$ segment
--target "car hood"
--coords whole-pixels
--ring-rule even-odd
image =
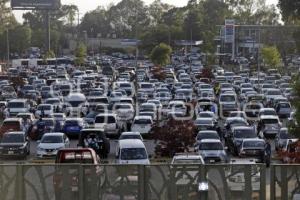
[[[201,150],[200,153],[203,157],[218,156],[222,156],[226,155],[225,151],[223,150]]]
[[[0,146],[3,147],[21,147],[25,144],[23,143],[0,143]]]
[[[41,143],[37,146],[40,148],[45,149],[56,149],[65,147],[65,145],[61,143]]]

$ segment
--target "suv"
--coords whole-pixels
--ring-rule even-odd
[[[18,156],[25,157],[30,154],[30,143],[27,137],[26,136],[25,132],[6,132],[2,137],[0,144],[0,156],[6,157],[13,156]]]
[[[225,150],[223,145],[221,141],[216,139],[202,139],[198,144],[198,152],[203,158],[206,164],[207,163],[226,162],[228,162],[228,157]]]
[[[5,133],[9,131],[11,132],[12,131],[26,131],[24,125],[23,127],[24,122],[23,124],[23,119],[21,118],[7,118],[7,120],[6,118],[0,128],[0,137]]]

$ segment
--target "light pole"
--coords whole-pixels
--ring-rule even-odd
[[[9,29],[7,25],[6,34],[6,41],[7,55],[7,67],[9,65],[10,59],[10,52],[9,37]]]
[[[258,87],[260,92],[260,58],[259,60],[260,54],[260,46],[261,40],[260,42],[261,38],[261,31],[259,26],[258,33],[258,43],[257,58],[257,62],[258,76]]]

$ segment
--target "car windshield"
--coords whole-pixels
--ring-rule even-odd
[[[8,104],[8,108],[24,108],[25,106],[26,105],[22,102],[9,102]]]
[[[223,145],[219,142],[203,142],[205,143],[200,143],[199,146],[199,150],[223,150]]]
[[[20,125],[21,124],[17,121],[5,121],[3,124],[3,126],[8,126],[19,127]]]
[[[288,134],[287,130],[283,130],[285,131],[280,131],[280,139],[289,139],[293,137],[289,134]]]
[[[49,105],[40,105],[38,108],[38,110],[50,110],[51,108],[51,106]]]
[[[115,123],[116,122],[115,117],[111,116],[97,116],[95,122],[96,123]]]
[[[263,115],[277,115],[277,113],[273,110],[267,110],[263,112]]]
[[[48,135],[44,136],[41,140],[41,143],[63,143],[63,138],[61,136]]]
[[[121,160],[132,160],[147,159],[147,154],[145,149],[143,148],[125,148],[121,150]]]
[[[234,137],[237,138],[253,138],[257,137],[254,131],[255,130],[247,129],[242,129],[238,130],[235,130],[234,133]]]
[[[65,123],[65,125],[74,126],[78,126],[79,125],[79,121],[75,120],[67,120]]]
[[[218,135],[219,134],[209,133],[202,133],[197,135],[197,140],[208,139],[220,139]]]
[[[54,126],[54,121],[52,120],[43,120],[45,124],[45,126]]]
[[[70,101],[68,102],[71,106],[72,107],[78,107],[85,102],[81,101]]]
[[[138,135],[121,135],[119,139],[123,139],[121,140],[126,139],[140,139],[142,138]]]
[[[212,120],[211,120],[197,119],[195,122],[196,125],[201,125],[212,124]]]
[[[235,101],[235,96],[231,95],[223,95],[220,97],[220,101],[225,102],[231,102]]]
[[[151,124],[151,120],[149,119],[136,119],[135,121],[134,119],[134,124],[142,124],[140,125],[147,124]]]
[[[269,90],[267,93],[267,95],[281,95],[281,92],[276,90]]]
[[[276,119],[264,119],[262,120],[263,124],[278,124],[278,120]]]
[[[24,141],[24,136],[21,134],[4,134],[2,138],[1,143],[23,143]]]
[[[265,143],[262,141],[244,141],[243,146],[243,147],[250,148],[264,148]]]

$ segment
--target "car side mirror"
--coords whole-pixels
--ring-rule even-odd
[[[152,159],[153,156],[152,155],[148,155],[148,158],[151,159]]]
[[[39,140],[37,140],[37,144],[38,144],[42,141]]]

